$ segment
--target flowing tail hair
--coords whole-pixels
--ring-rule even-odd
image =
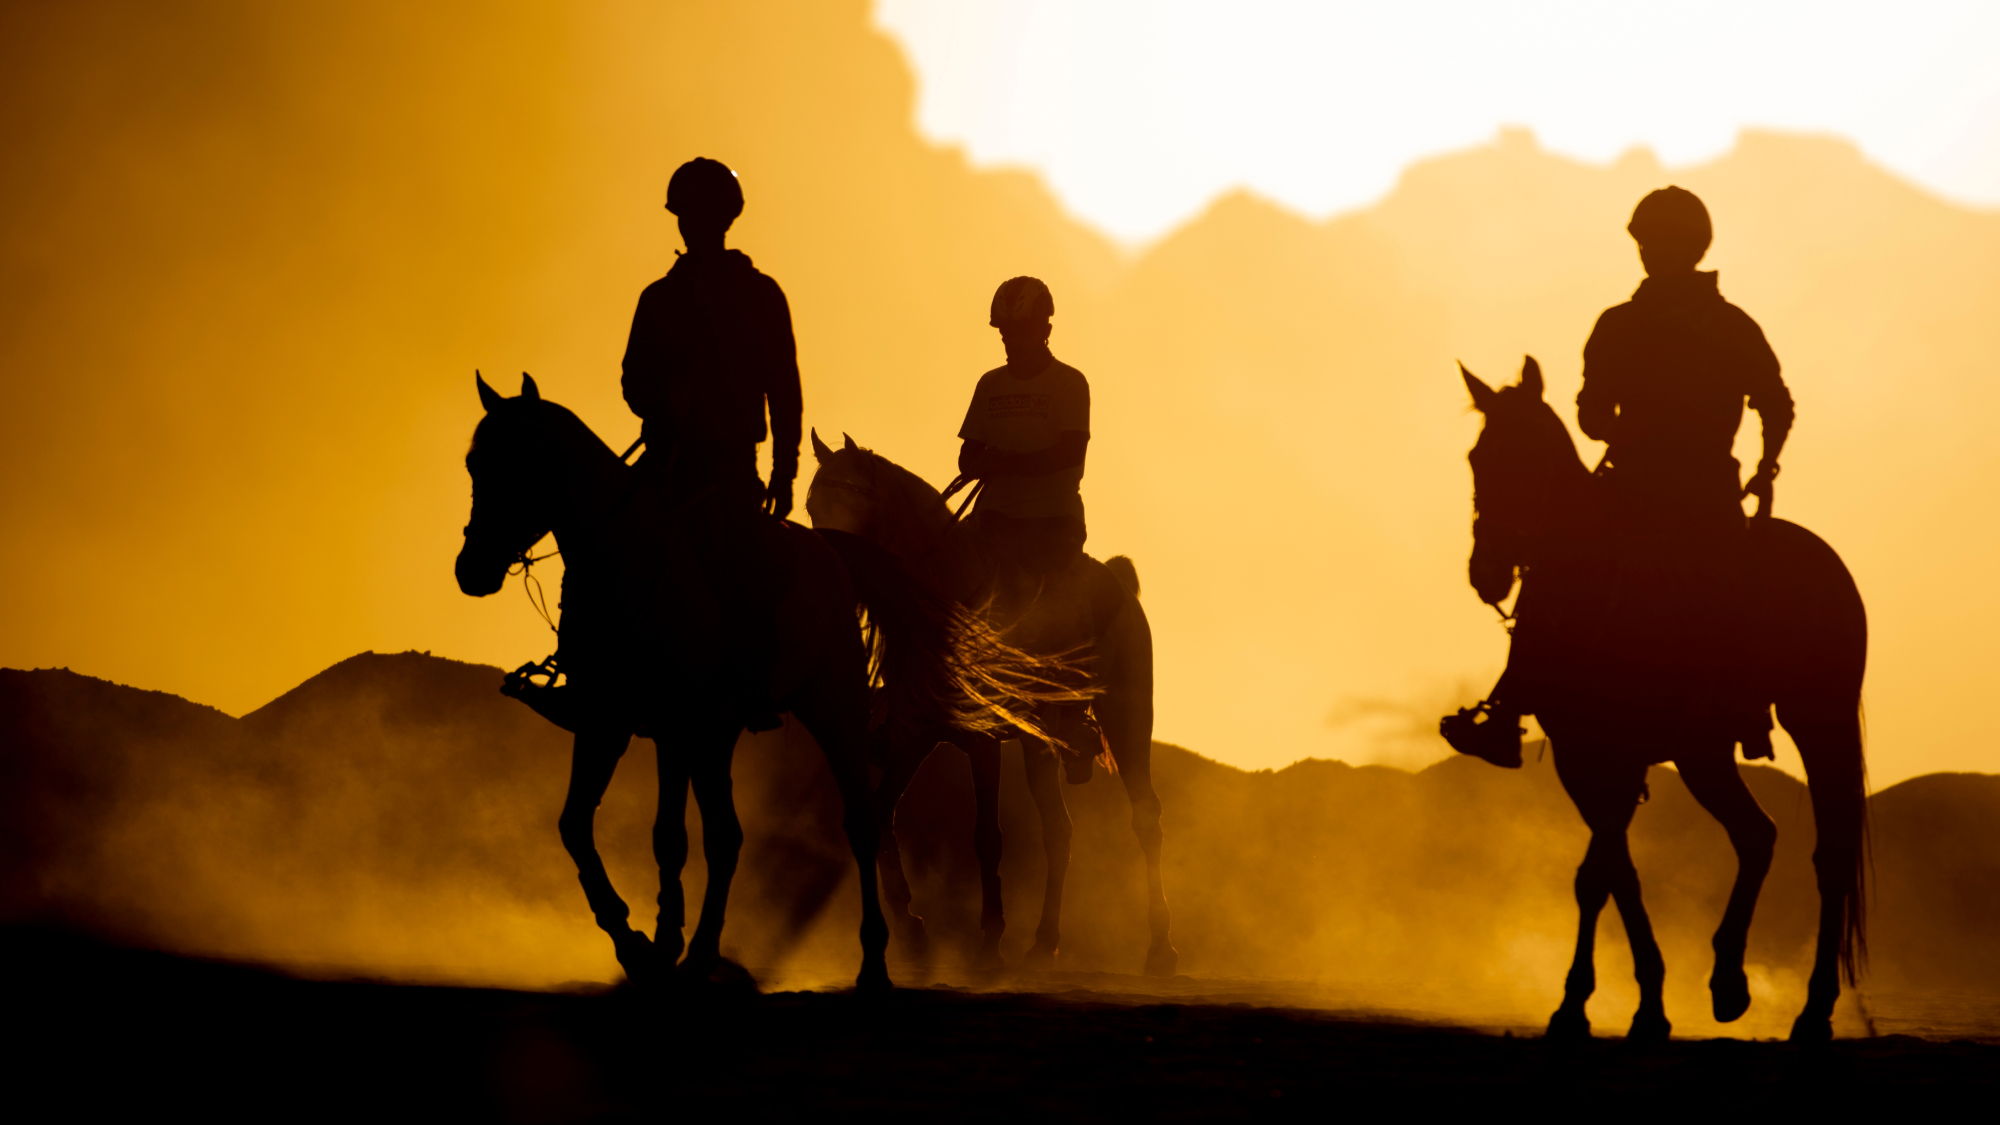
[[[1045,656],[1030,654],[1010,644],[978,613],[937,593],[908,572],[887,550],[859,536],[823,528],[819,533],[842,559],[866,618],[863,630],[869,653],[869,675],[875,693],[870,726],[888,723],[913,729],[925,726],[984,733],[1014,730],[1059,747],[1063,743],[1037,719],[1037,709],[1044,704],[1089,702],[1098,692],[1090,687],[1084,659],[1072,652]]]
[[[1867,726],[1865,708],[1857,703],[1853,750],[1854,762],[1852,782],[1844,804],[1852,804],[1851,816],[1859,821],[1846,829],[1854,851],[1847,859],[1852,868],[1843,863],[1843,922],[1839,956],[1842,972],[1849,986],[1855,986],[1867,960],[1866,919],[1869,876],[1872,870],[1872,821],[1865,756]]]

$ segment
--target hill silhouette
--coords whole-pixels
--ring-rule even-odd
[[[1087,494],[1093,550],[1139,560],[1158,637],[1162,735],[1251,767],[1316,757],[1420,763],[1444,752],[1366,718],[1415,707],[1436,712],[1499,669],[1505,640],[1463,585],[1472,423],[1451,361],[1498,378],[1535,352],[1559,405],[1575,392],[1580,347],[1597,312],[1627,296],[1641,275],[1623,224],[1638,196],[1672,179],[1703,195],[1715,217],[1722,292],[1757,316],[1784,363],[1800,408],[1778,503],[1839,548],[1870,601],[1872,766],[1879,780],[1993,767],[1978,716],[2000,604],[1987,596],[1995,401],[1985,359],[2000,349],[2000,215],[1950,206],[1879,170],[1843,141],[1752,132],[1713,163],[1666,170],[1643,150],[1598,167],[1545,153],[1523,132],[1415,165],[1378,205],[1316,222],[1239,192],[1152,247],[1122,249],[1070,218],[1030,173],[980,170],[913,132],[913,79],[860,1],[607,8],[208,5],[198,17],[137,4],[14,7],[0,14],[0,102],[12,166],[0,212],[0,255],[18,292],[0,307],[0,362],[12,399],[0,427],[11,526],[37,548],[0,557],[0,582],[38,594],[9,606],[0,663],[67,665],[247,710],[345,652],[422,645],[508,665],[546,650],[547,634],[526,609],[460,598],[448,574],[468,496],[460,458],[476,412],[468,372],[527,369],[620,447],[637,429],[617,398],[617,364],[636,293],[670,263],[676,239],[659,203],[671,168],[697,152],[729,160],[750,196],[733,240],[787,288],[798,328],[808,424],[854,437],[942,483],[973,377],[998,361],[983,309],[997,279],[1031,272],[1057,294],[1055,352],[1090,375],[1096,404]]]
[[[8,863],[0,923],[60,923],[138,945],[288,965],[311,972],[535,986],[617,978],[615,962],[589,916],[553,827],[567,772],[568,737],[496,691],[500,670],[412,653],[344,660],[239,721],[186,701],[55,670],[0,670],[0,815]],[[1167,875],[1184,971],[1197,977],[1317,980],[1383,1002],[1468,1017],[1537,1020],[1557,997],[1573,922],[1568,885],[1586,835],[1545,762],[1511,773],[1460,758],[1418,772],[1317,760],[1251,773],[1160,743],[1155,753],[1169,839]],[[2000,991],[1990,951],[2000,928],[2000,777],[1933,774],[1878,793],[1873,989]],[[747,842],[723,947],[778,982],[816,984],[851,977],[853,914],[838,803],[817,750],[792,729],[744,740],[734,776]],[[1726,839],[1669,770],[1659,769],[1634,827],[1634,851],[1670,961],[1669,998],[1678,1027],[1699,1034],[1706,1010],[1706,941],[1734,872]],[[1141,870],[1121,792],[1102,779],[1066,791],[1076,826],[1061,969],[1132,973],[1146,948]],[[1780,828],[1777,859],[1753,931],[1749,957],[1759,1002],[1743,1032],[1781,1034],[1808,963],[1813,914],[1810,810],[1800,785],[1777,770],[1750,767],[1745,776]],[[962,756],[934,754],[904,801],[897,830],[942,964],[967,958],[978,930],[978,880],[970,843],[970,778]],[[653,771],[649,744],[635,743],[600,813],[600,843],[637,920],[650,920]],[[1010,958],[1030,940],[1041,883],[1033,813],[1014,763],[1002,775]],[[1606,1010],[1620,1010],[1630,986],[1614,963],[1603,966]]]

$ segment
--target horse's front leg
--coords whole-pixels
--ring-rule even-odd
[[[657,953],[663,965],[670,966],[678,961],[684,948],[685,900],[682,878],[689,851],[689,840],[685,822],[689,777],[689,768],[686,754],[662,740],[656,742],[659,786],[658,808],[653,833],[653,847],[660,874],[657,921],[654,942]]]
[[[893,987],[886,966],[888,926],[881,907],[876,863],[882,846],[876,803],[870,789],[865,756],[866,690],[858,683],[849,683],[846,677],[828,673],[809,682],[790,708],[795,718],[813,735],[828,763],[843,801],[843,827],[858,867],[862,918],[860,936],[863,958],[855,986],[862,992],[881,992]]]
[[[1003,838],[999,814],[1001,748],[998,742],[984,735],[957,735],[959,746],[968,757],[973,781],[975,804],[973,844],[980,871],[982,900],[980,945],[974,956],[974,967],[978,969],[996,969],[1005,967],[999,947],[1006,928],[1000,869],[1003,847]]]
[[[1058,754],[1052,746],[1024,736],[1021,740],[1026,783],[1037,809],[1043,836],[1046,866],[1044,902],[1034,944],[1025,956],[1022,967],[1031,970],[1053,969],[1059,951],[1061,909],[1073,831],[1072,821],[1067,811],[1058,770]]]
[[[1565,982],[1564,1001],[1551,1019],[1547,1033],[1550,1038],[1589,1038],[1590,1028],[1585,1007],[1595,988],[1594,959],[1595,932],[1607,897],[1616,901],[1628,932],[1641,999],[1627,1037],[1644,1040],[1665,1039],[1670,1030],[1663,1006],[1664,963],[1640,897],[1636,870],[1630,859],[1627,831],[1645,785],[1645,764],[1620,761],[1613,750],[1600,745],[1566,755],[1557,741],[1556,766],[1560,780],[1593,834],[1574,884],[1580,917],[1575,955]]]
[[[894,827],[896,808],[916,773],[935,746],[937,740],[927,732],[915,738],[906,734],[899,738],[884,732],[888,742],[882,778],[874,793],[874,804],[881,841],[876,863],[889,916],[909,956],[921,963],[928,959],[928,941],[923,919],[911,909],[912,893],[908,883]]]
[[[1710,983],[1714,1018],[1720,1022],[1731,1022],[1746,1012],[1751,1003],[1744,963],[1748,934],[1758,897],[1771,865],[1777,828],[1747,787],[1734,760],[1734,744],[1724,743],[1675,759],[1682,778],[1697,801],[1724,826],[1738,857],[1738,872],[1724,915],[1713,939],[1715,964]]]
[[[706,884],[700,917],[687,945],[686,967],[702,971],[720,960],[719,941],[724,924],[729,891],[737,866],[744,835],[733,804],[733,786],[730,771],[735,742],[741,728],[733,721],[725,726],[718,724],[696,740],[691,738],[687,754],[688,774],[701,816],[703,853],[706,869]]]
[[[628,925],[629,909],[611,883],[594,842],[594,815],[631,738],[628,732],[584,731],[575,735],[570,783],[558,824],[561,840],[578,868],[579,880],[598,924],[612,938],[618,959],[632,983],[645,984],[653,975],[655,966],[651,942]]]

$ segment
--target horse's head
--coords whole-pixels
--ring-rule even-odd
[[[878,477],[879,459],[844,434],[844,447],[836,451],[826,445],[814,432],[810,435],[817,466],[809,488],[805,507],[814,527],[867,536],[882,499]]]
[[[477,427],[465,462],[473,480],[473,508],[454,570],[460,587],[465,594],[483,596],[499,591],[511,566],[552,527],[554,479],[549,467],[552,412],[569,413],[541,399],[534,381],[524,373],[521,395],[509,399],[498,394],[476,374],[477,389],[486,413]]]
[[[1548,529],[1558,500],[1556,485],[1567,475],[1582,475],[1583,467],[1565,427],[1543,398],[1544,386],[1538,362],[1528,355],[1518,384],[1494,389],[1460,365],[1463,380],[1485,422],[1469,457],[1475,484],[1474,546],[1469,564],[1469,581],[1483,601],[1497,606],[1512,591],[1518,567],[1527,562],[1537,542]]]

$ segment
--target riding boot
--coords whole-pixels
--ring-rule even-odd
[[[1483,701],[1473,707],[1461,709],[1440,721],[1439,733],[1454,750],[1479,758],[1502,768],[1517,769],[1523,765],[1522,742],[1527,730],[1521,724],[1521,713],[1492,701]]]

